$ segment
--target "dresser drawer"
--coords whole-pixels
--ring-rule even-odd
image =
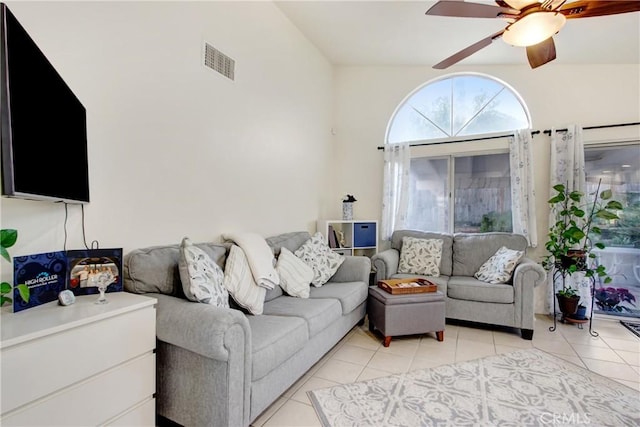
[[[2,366],[1,401],[3,414],[29,402],[36,400],[95,375],[105,372],[114,366],[151,352],[155,347],[155,307],[149,306],[145,308],[120,314],[88,323],[2,349]],[[101,402],[86,398],[78,401],[68,400],[65,405],[67,411],[74,411],[80,409],[74,402],[83,402],[87,400],[97,408],[101,406]],[[130,383],[125,379],[125,385]]]
[[[124,413],[132,406],[132,402],[145,402],[150,406],[154,407],[154,401],[152,397],[155,391],[155,356],[152,352],[124,363],[38,401],[34,402],[3,417],[2,426],[40,426],[45,419],[47,425],[71,426],[76,425],[98,425],[104,423],[115,414]],[[140,417],[141,413],[129,415],[134,418]]]

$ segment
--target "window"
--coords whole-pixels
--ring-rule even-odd
[[[390,123],[387,139],[390,143],[476,135],[497,132],[502,132],[530,127],[529,113],[524,103],[515,91],[502,82],[491,77],[477,74],[459,74],[449,76],[426,84],[415,91],[398,107]]]
[[[595,310],[604,314],[636,317],[640,317],[640,145],[636,143],[628,145],[603,145],[585,146],[586,193],[594,194],[601,179],[601,189],[611,189],[615,200],[621,202],[624,208],[619,214],[620,219],[612,221],[601,221],[597,224],[601,229],[603,234],[595,237],[606,245],[605,249],[598,252],[598,259],[606,268],[613,281],[610,285],[596,284],[603,291],[596,290]],[[634,299],[624,298],[606,298],[606,288],[613,288],[621,292],[625,290],[631,294]]]
[[[412,151],[406,227],[419,230],[443,232],[467,232],[512,231],[510,174],[507,142],[503,139],[501,148],[470,154],[464,152],[465,148],[452,148],[446,155],[430,156]],[[491,77],[477,74],[455,74],[428,83],[420,87],[405,99],[397,109],[389,124],[387,138],[387,143],[408,142],[419,142],[428,146],[435,139],[450,139],[499,133],[530,127],[529,113],[524,103],[516,92],[504,83]]]
[[[469,156],[450,156],[446,158],[437,158],[419,157],[411,159],[408,205],[407,228],[443,232],[469,232],[512,231],[510,178],[509,173],[509,157],[506,153]]]

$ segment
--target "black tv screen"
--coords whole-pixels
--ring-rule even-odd
[[[0,4],[1,10],[1,101],[2,191],[5,196],[40,200],[63,201],[73,203],[89,203],[89,189],[86,120],[86,111],[84,107],[14,16],[4,4]]]

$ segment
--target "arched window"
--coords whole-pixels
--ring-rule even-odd
[[[397,108],[389,124],[386,141],[389,143],[458,137],[508,131],[530,127],[531,123],[528,109],[519,95],[507,84],[491,76],[474,73],[448,75],[426,83],[410,94]]]
[[[483,149],[479,143],[470,150],[467,144],[454,146],[449,150],[438,150],[436,154],[425,154],[424,150],[411,151],[408,194],[398,196],[406,199],[407,207],[402,227],[424,231],[458,232],[512,231],[512,207],[508,142],[506,137],[501,148]],[[507,84],[493,77],[475,73],[459,73],[449,75],[430,81],[413,91],[397,108],[388,125],[386,143],[410,142],[428,146],[430,140],[441,142],[449,140],[453,142],[469,138],[476,139],[484,135],[509,134],[517,130],[531,127],[530,115],[522,98]]]

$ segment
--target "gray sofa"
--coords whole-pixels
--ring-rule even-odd
[[[465,233],[449,234],[404,230],[399,230],[392,233],[391,248],[372,257],[372,262],[376,272],[376,281],[389,278],[424,277],[436,283],[445,296],[445,306],[446,318],[519,328],[524,339],[532,339],[534,322],[534,288],[546,280],[545,270],[538,264],[525,256],[520,261],[513,274],[510,282],[506,284],[491,284],[479,281],[473,276],[483,263],[488,259],[502,246],[515,250],[527,250],[527,241],[524,236],[510,233]],[[397,273],[403,236],[409,236],[426,239],[443,239],[443,246],[439,278]]]
[[[348,257],[328,283],[319,288],[311,287],[310,299],[288,297],[278,286],[267,294],[263,315],[255,316],[234,308],[228,309],[188,301],[183,297],[178,270],[178,244],[134,250],[125,256],[123,272],[125,289],[130,292],[145,293],[157,299],[157,414],[181,425],[217,426],[247,426],[364,318],[371,267],[370,259],[365,257]],[[266,239],[277,255],[283,246],[293,252],[311,236],[305,232],[294,232]],[[198,244],[223,268],[228,245]]]

